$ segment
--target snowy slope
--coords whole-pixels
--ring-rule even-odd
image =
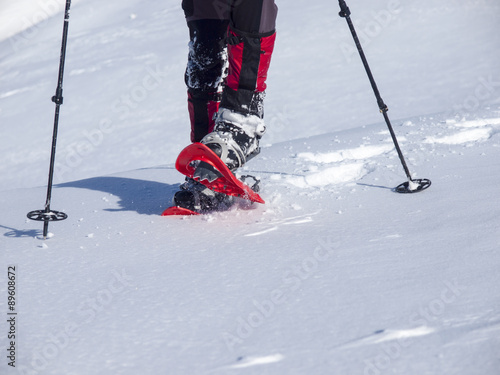
[[[163,218],[158,215],[167,206],[182,179],[173,166],[176,154],[188,140],[183,80],[187,36],[179,4],[81,0],[73,6],[59,144],[57,183],[51,208],[67,212],[68,220],[51,224],[52,239],[40,241],[41,224],[25,220],[26,212],[43,207],[53,111],[50,99],[55,88],[62,18],[60,11],[21,42],[22,32],[0,42],[0,126],[2,130],[2,218],[0,308],[6,316],[7,265],[16,265],[18,282],[17,369],[9,368],[5,357],[0,364],[1,374],[307,374],[498,374],[500,366],[500,294],[499,283],[500,209],[498,205],[500,128],[498,57],[500,6],[493,1],[390,2],[360,1],[349,4],[367,46],[366,50],[412,173],[418,178],[430,178],[434,185],[421,194],[399,195],[390,190],[406,179],[357,56],[350,53],[346,22],[337,17],[336,2],[317,1],[306,13],[300,1],[290,0],[280,6],[279,39],[270,75],[266,118],[269,128],[262,154],[242,171],[261,176],[266,203],[203,217]],[[5,333],[0,338],[3,348],[8,347]],[[143,82],[159,84],[147,91]],[[0,332],[9,331],[5,317]]]
[[[136,0],[98,2],[94,0],[76,2],[72,8],[64,90],[56,181],[63,182],[171,162],[188,140],[186,104],[183,76],[187,51],[187,32],[179,2],[145,4]],[[498,71],[500,36],[498,32],[499,11],[495,1],[465,1],[450,0],[437,4],[432,1],[403,3],[383,1],[354,3],[350,6],[374,74],[394,120],[445,112],[452,116],[473,113],[483,106],[498,103],[499,80]],[[266,115],[269,130],[264,141],[271,144],[361,126],[379,121],[376,103],[356,52],[345,21],[338,17],[336,4],[323,0],[314,3],[305,13],[301,1],[288,1],[280,6],[278,25],[279,36],[270,73]],[[2,189],[42,185],[46,182],[54,104],[49,101],[56,89],[62,17],[60,13],[31,30],[0,42],[0,124],[3,136],[0,168]]]

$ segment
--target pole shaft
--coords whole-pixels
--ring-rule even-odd
[[[381,96],[372,73],[365,55],[350,16],[351,12],[347,6],[345,0],[339,0],[339,4],[341,9],[340,16],[346,19],[348,25],[360,56],[369,79],[379,107],[380,111],[383,115],[399,157],[406,175],[409,181],[412,181],[412,178],[401,150],[394,131],[387,113],[388,109]]]
[[[390,133],[392,139],[394,144],[400,160],[406,175],[409,181],[413,181],[408,167],[406,163],[405,159],[401,150],[394,131],[389,119],[386,111],[385,111],[383,112],[382,112]]]
[[[349,16],[345,17],[356,45],[359,54],[362,61],[370,82],[378,103],[380,111],[388,111],[388,108],[381,97],[380,93],[377,86],[372,73],[365,55],[358,37],[353,24]]]
[[[67,0],[66,3],[64,22],[62,42],[60,58],[59,72],[58,79],[58,90],[56,93],[56,98],[58,95],[60,90],[62,90],[64,70],[66,51],[67,40],[69,24],[70,10],[71,0]],[[62,91],[60,94],[62,95]]]
[[[55,163],[56,149],[58,129],[60,108],[63,103],[63,80],[65,60],[70,11],[71,0],[67,0],[66,3],[63,32],[62,43],[61,48],[58,81],[55,95],[52,97],[52,101],[56,104],[55,111],[51,152],[48,181],[46,202],[45,205],[45,213],[50,214],[50,209]],[[44,221],[43,237],[46,238],[48,233],[48,224],[49,220],[48,219]]]

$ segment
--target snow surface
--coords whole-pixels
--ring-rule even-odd
[[[68,213],[68,220],[50,224],[51,239],[39,240],[42,224],[26,220],[26,212],[44,207],[54,108],[50,100],[56,86],[64,1],[26,0],[0,3],[0,73],[1,181],[0,294],[1,374],[369,374],[500,374],[500,208],[498,202],[500,179],[500,4],[494,0],[350,1],[351,13],[413,176],[432,179],[432,187],[420,194],[400,195],[391,190],[406,179],[344,20],[338,17],[337,3],[324,0],[309,2],[306,10],[300,0],[279,1],[278,39],[269,77],[263,152],[242,171],[262,178],[264,204],[201,217],[160,218],[183,177],[173,167],[176,155],[189,140],[184,81],[188,35],[179,1],[160,2],[79,0],[72,5],[52,208]],[[16,369],[8,367],[7,265],[17,266]]]

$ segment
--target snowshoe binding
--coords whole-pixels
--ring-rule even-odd
[[[180,190],[175,193],[173,200],[174,205],[181,208],[192,211],[195,213],[205,213],[217,211],[223,211],[229,209],[234,203],[234,197],[213,191],[192,178],[186,178],[186,182],[180,186]]]

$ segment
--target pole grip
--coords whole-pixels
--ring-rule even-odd
[[[345,1],[346,0],[339,0],[339,4],[341,11],[339,12],[339,16],[344,18],[349,17],[351,13]]]

